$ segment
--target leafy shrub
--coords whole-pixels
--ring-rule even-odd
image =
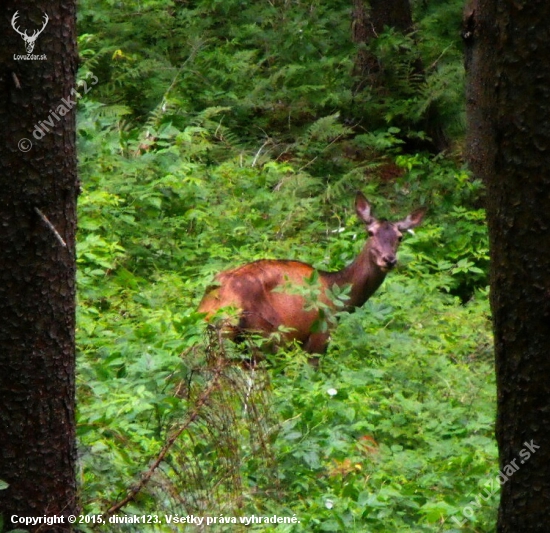
[[[80,5],[82,78],[92,71],[101,82],[79,104],[78,138],[82,181],[79,242],[78,383],[82,500],[86,512],[100,513],[126,494],[193,411],[212,374],[202,318],[194,309],[212,276],[221,269],[266,257],[299,259],[327,271],[341,268],[357,254],[366,237],[353,215],[354,190],[365,191],[379,217],[395,218],[422,204],[430,207],[427,219],[414,235],[407,235],[399,253],[401,266],[363,308],[352,314],[342,313],[319,369],[314,371],[299,347],[286,347],[253,374],[230,370],[217,390],[213,409],[200,411],[201,430],[184,432],[152,482],[124,510],[133,513],[204,511],[238,515],[257,514],[297,515],[301,524],[262,527],[261,531],[437,531],[451,526],[496,467],[493,431],[494,393],[486,286],[487,241],[481,204],[483,189],[462,167],[459,156],[410,153],[408,141],[426,137],[419,117],[432,102],[449,105],[444,119],[458,135],[461,114],[459,54],[452,31],[456,3],[418,3],[415,7],[424,36],[417,41],[387,31],[373,46],[388,67],[390,92],[382,100],[366,93],[351,101],[353,47],[349,38],[348,3],[153,2],[97,3]],[[493,499],[463,526],[473,531],[493,531]],[[208,499],[208,484],[185,489],[186,472],[209,472],[219,483]],[[410,66],[420,52],[428,68],[425,82],[411,75]],[[256,404],[246,400],[247,389],[261,398]],[[348,120],[355,113],[362,114],[361,124]],[[257,420],[261,431],[255,433],[249,420]],[[227,439],[217,448],[225,426]],[[154,530],[172,531],[167,524]]]

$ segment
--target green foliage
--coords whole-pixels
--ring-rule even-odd
[[[412,1],[418,28],[418,44],[424,61],[426,73],[426,83],[422,89],[424,93],[423,106],[425,110],[431,103],[436,105],[439,119],[444,126],[446,132],[453,138],[463,135],[465,128],[465,116],[464,95],[465,91],[464,74],[463,47],[460,37],[462,29],[462,15],[465,3],[461,0],[430,0],[420,2]]]
[[[234,1],[217,2],[203,1],[185,3],[161,0],[154,2],[125,2],[114,8],[111,2],[81,4],[79,19],[81,52],[85,70],[94,72],[102,84],[94,89],[97,99],[108,105],[124,103],[142,124],[153,111],[163,121],[175,124],[182,129],[207,108],[226,108],[223,125],[236,132],[244,143],[254,143],[267,135],[270,149],[278,154],[286,152],[312,121],[339,113],[360,130],[369,132],[397,128],[405,139],[424,142],[429,121],[460,136],[464,127],[463,74],[459,33],[461,6],[459,2],[440,4],[431,2],[417,8],[421,33],[406,36],[390,29],[368,45],[381,66],[380,82],[382,89],[365,85],[361,91],[354,91],[353,61],[359,47],[351,41],[349,2],[302,2],[246,3]]]
[[[490,477],[496,450],[491,438],[494,404],[488,382],[494,384],[486,324],[487,300],[482,296],[465,307],[429,286],[398,274],[359,311],[342,319],[334,335],[329,354],[323,359],[321,372],[311,373],[307,368],[290,380],[286,374],[277,375],[275,383],[276,404],[285,419],[277,440],[277,456],[282,458],[280,474],[290,493],[304,495],[291,509],[306,519],[298,531],[404,531],[415,525],[417,531],[435,531],[438,523],[458,513],[470,500],[456,496],[475,489],[478,479]],[[492,524],[490,507],[476,517],[477,524]],[[292,395],[287,387],[292,382]]]
[[[252,455],[240,460],[247,503],[243,514],[297,514],[301,521],[295,531],[338,531],[345,529],[397,532],[410,527],[428,531],[458,515],[494,467],[495,449],[491,439],[493,402],[486,296],[481,292],[465,307],[444,292],[458,276],[479,288],[478,273],[470,267],[461,272],[450,272],[439,258],[452,258],[460,269],[462,258],[485,259],[472,253],[475,236],[484,237],[482,219],[468,204],[478,193],[466,175],[446,160],[402,156],[397,162],[407,172],[393,184],[365,185],[360,174],[350,174],[342,183],[323,191],[322,182],[296,167],[304,160],[281,162],[264,158],[261,166],[251,150],[215,164],[207,156],[217,125],[207,119],[191,129],[155,132],[156,143],[142,153],[108,122],[121,119],[96,117],[91,106],[79,122],[84,192],[80,206],[79,273],[80,298],[79,319],[79,434],[82,456],[84,501],[88,510],[98,512],[128,490],[167,437],[166,428],[185,415],[186,405],[174,397],[175,384],[189,375],[190,363],[178,356],[203,340],[201,317],[192,311],[212,274],[222,268],[262,257],[293,257],[326,269],[340,268],[355,256],[364,239],[352,215],[353,188],[367,189],[378,216],[404,215],[413,203],[432,203],[434,212],[414,236],[408,236],[400,251],[404,274],[392,274],[380,292],[355,314],[342,317],[319,371],[315,372],[296,348],[269,360],[272,366],[272,448],[276,461],[277,496],[270,495],[273,479]],[[159,502],[154,492],[147,492],[130,507],[137,512],[173,507],[174,502]],[[486,508],[471,523],[491,531],[491,508]]]
[[[494,385],[487,291],[487,245],[480,185],[463,169],[460,157],[410,152],[410,141],[425,139],[423,114],[433,103],[446,109],[440,118],[460,146],[462,66],[454,28],[460,11],[456,2],[424,2],[414,5],[420,31],[414,38],[388,31],[371,45],[384,66],[386,95],[367,91],[352,98],[354,49],[349,34],[349,3],[199,1],[85,2],[80,6],[81,81],[92,72],[100,81],[79,103],[78,138],[82,192],[79,205],[78,424],[83,508],[98,514],[128,493],[178,431],[182,430],[149,482],[123,510],[130,513],[176,513],[298,516],[300,524],[247,527],[259,531],[452,531],[465,508],[497,470],[493,439]],[[353,314],[341,313],[328,350],[315,371],[298,346],[286,347],[251,372],[227,367],[217,374],[218,354],[242,362],[242,348],[205,340],[203,317],[194,310],[216,272],[256,259],[273,257],[303,260],[322,270],[340,269],[357,255],[366,238],[354,215],[353,196],[358,188],[369,197],[377,217],[401,218],[420,204],[429,207],[428,217],[414,235],[406,235],[399,253],[400,267],[365,306]],[[494,498],[462,526],[464,531],[493,531]],[[309,305],[319,307],[319,289],[314,275],[304,290]],[[335,322],[334,312],[322,305],[321,330]],[[412,66],[420,54],[427,69],[424,81]],[[328,295],[335,302],[345,300],[346,290]],[[201,404],[201,397],[213,382],[216,390]],[[153,530],[173,531],[168,524]]]

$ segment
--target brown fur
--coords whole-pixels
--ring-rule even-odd
[[[267,335],[274,333],[281,327],[289,330],[282,335],[285,342],[298,341],[308,353],[322,353],[326,348],[330,332],[313,332],[312,328],[319,316],[318,310],[304,310],[304,296],[293,293],[292,287],[302,287],[314,272],[314,267],[298,261],[282,260],[259,260],[234,269],[222,272],[216,276],[214,285],[208,289],[199,306],[198,311],[205,313],[207,319],[211,319],[220,309],[228,307],[235,308],[239,320],[228,328],[230,338],[242,331],[255,331]],[[332,273],[319,271],[319,282],[322,294],[320,298],[324,304],[332,306],[332,302],[325,296],[325,290],[335,286],[351,285],[351,293],[345,309],[351,310],[362,305],[377,289],[396,262],[395,254],[403,231],[419,225],[425,212],[418,210],[402,221],[395,223],[375,220],[370,214],[370,206],[362,194],[358,193],[356,200],[356,212],[365,223],[371,237],[355,261],[341,271]],[[288,284],[290,291],[283,290]]]

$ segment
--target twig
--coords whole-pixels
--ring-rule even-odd
[[[133,501],[136,496],[146,485],[150,480],[156,470],[164,459],[168,452],[183,432],[198,418],[201,409],[208,400],[210,396],[217,386],[219,378],[223,369],[223,365],[219,365],[215,370],[215,374],[206,390],[201,394],[196,402],[195,407],[184,423],[173,434],[168,440],[149,469],[143,474],[138,484],[132,488],[124,499],[109,508],[104,514],[108,516],[114,514],[131,501]]]
[[[169,94],[172,89],[175,85],[178,78],[183,71],[187,64],[188,63],[193,60],[196,55],[202,46],[206,43],[206,38],[204,41],[200,41],[194,46],[189,55],[177,71],[170,85],[163,95],[160,105],[164,105]]]
[[[67,245],[65,241],[54,226],[39,208],[35,207],[34,209],[35,211],[54,234],[57,239],[64,248],[67,248]]]
[[[437,65],[441,59],[454,44],[455,43],[452,43],[444,49],[437,59],[429,66],[430,71],[431,70],[435,69]]]
[[[270,141],[269,137],[262,145],[257,152],[255,156],[251,165],[253,167],[255,166],[258,159],[263,149]]]
[[[15,72],[12,72],[12,76],[15,86],[17,89],[21,89],[21,85],[19,80]]]
[[[339,140],[344,136],[344,133],[341,133],[332,141],[321,150],[321,154],[325,151],[332,145]],[[302,167],[298,169],[298,172],[300,172],[306,168],[314,162],[318,158],[320,154],[318,154],[318,155],[304,165]]]

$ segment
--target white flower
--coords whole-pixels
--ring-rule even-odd
[[[327,390],[327,394],[332,397],[336,395],[338,391],[334,388],[330,388]]]

